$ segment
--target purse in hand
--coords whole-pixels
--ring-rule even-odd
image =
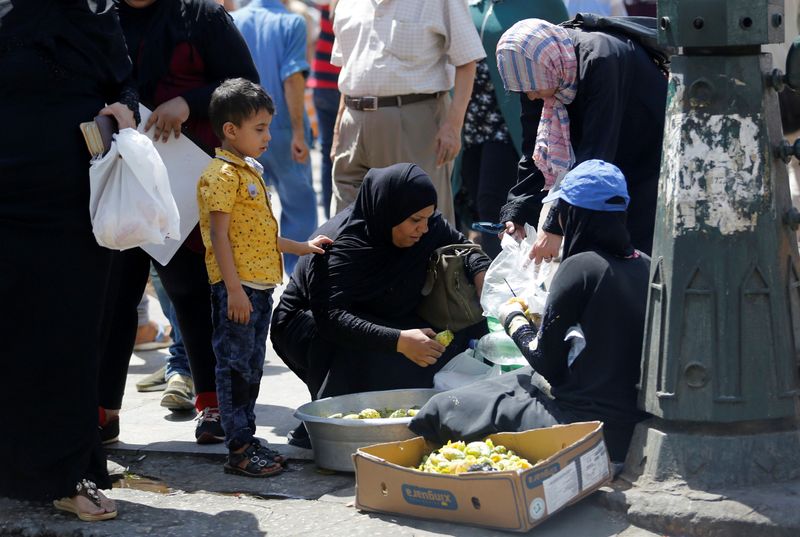
[[[461,243],[442,247],[435,250],[430,259],[426,280],[422,290],[423,297],[415,313],[438,330],[447,329],[455,332],[479,322],[483,319],[483,312],[475,286],[470,282],[466,273],[464,261],[467,255],[477,250],[482,252],[480,245]]]

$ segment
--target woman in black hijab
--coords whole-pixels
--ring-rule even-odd
[[[432,387],[433,375],[452,357],[465,349],[470,338],[478,336],[485,330],[485,322],[461,331],[446,349],[432,339],[436,333],[414,313],[420,301],[428,262],[434,250],[445,245],[468,242],[464,236],[450,226],[436,210],[436,193],[430,178],[415,164],[398,164],[385,168],[372,169],[366,175],[355,203],[315,231],[335,239],[330,251],[314,260],[303,258],[298,264],[274,312],[271,330],[273,345],[277,353],[308,386],[312,399],[357,392],[390,389]],[[484,274],[490,263],[488,256],[478,252],[469,255],[465,262],[466,271],[480,294]],[[308,445],[302,426],[291,434],[290,444]]]
[[[409,425],[415,432],[435,441],[458,440],[472,441],[500,431],[519,431],[578,421],[603,420],[606,441],[612,461],[624,460],[634,425],[646,415],[637,409],[637,394],[649,272],[649,258],[633,248],[626,225],[626,210],[629,200],[624,176],[616,166],[595,159],[582,163],[566,175],[559,189],[549,195],[547,201],[556,200],[559,221],[564,230],[564,259],[554,277],[539,330],[525,318],[521,304],[506,304],[501,311],[501,323],[531,365],[493,380],[478,383],[433,397]],[[549,387],[536,382],[535,371],[547,380]]]
[[[0,117],[5,125],[0,131],[0,264],[0,295],[6,315],[0,326],[0,339],[3,343],[0,376],[0,407],[5,409],[0,446],[0,495],[33,500],[58,500],[57,508],[72,511],[85,520],[109,519],[116,515],[114,504],[95,489],[111,487],[99,438],[97,405],[98,327],[101,321],[111,252],[98,246],[92,234],[89,211],[89,155],[78,124],[90,121],[99,113],[114,115],[120,128],[135,127],[136,93],[128,83],[131,67],[119,22],[108,2],[79,0],[15,0],[0,4]]]

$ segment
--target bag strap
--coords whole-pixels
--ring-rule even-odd
[[[483,252],[480,245],[469,243],[457,243],[440,247],[433,252],[429,261],[425,282],[421,291],[422,296],[428,296],[432,291],[438,278],[438,273],[437,269],[442,256],[450,254],[455,254],[461,257],[465,256],[473,251],[477,250]]]
[[[588,13],[577,13],[573,19],[560,24],[560,26],[567,28],[620,34],[638,43],[646,52],[663,73],[668,74],[671,56],[677,53],[675,48],[659,44],[656,18],[639,16],[604,16]]]

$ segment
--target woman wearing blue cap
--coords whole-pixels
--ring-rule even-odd
[[[606,441],[612,461],[623,461],[635,424],[646,416],[637,407],[637,388],[643,337],[650,259],[632,247],[626,224],[626,211],[629,201],[625,178],[616,166],[599,160],[589,160],[579,165],[565,176],[559,188],[550,193],[548,201],[558,199],[557,217],[564,231],[563,260],[554,277],[540,327],[536,327],[524,314],[525,306],[517,302],[507,303],[501,310],[501,323],[531,365],[494,379],[435,396],[410,423],[411,430],[433,441],[477,440],[495,432],[528,430],[563,423],[592,420],[603,421]],[[534,371],[544,377],[550,386],[537,385]]]
[[[542,197],[576,164],[592,159],[602,159],[619,167],[625,175],[631,200],[628,210],[628,226],[634,246],[647,254],[651,252],[660,165],[667,83],[666,77],[641,45],[625,36],[611,33],[560,27],[538,19],[527,19],[518,22],[503,35],[497,46],[497,65],[505,90],[522,94],[523,156],[519,163],[518,184],[510,191],[508,203],[502,208],[500,217],[509,233],[520,234],[525,222],[537,226]],[[542,226],[532,256],[537,261],[557,256],[562,234],[555,212],[551,212]]]

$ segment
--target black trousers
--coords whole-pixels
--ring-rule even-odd
[[[499,222],[500,209],[506,203],[508,192],[517,183],[517,168],[519,156],[512,143],[487,142],[464,149],[462,156],[461,177],[468,190],[471,203],[477,212],[478,221]],[[501,249],[499,238],[495,235],[483,234],[481,247],[488,256],[495,258]]]
[[[137,325],[136,308],[144,291],[152,258],[139,247],[113,254],[105,321],[102,334],[104,339],[100,359],[99,390],[99,405],[104,408],[117,409],[121,407],[128,367],[135,340]],[[167,265],[153,264],[173,305],[189,361],[196,392],[216,392],[215,373],[216,360],[211,343],[212,333],[210,288],[203,254],[195,252],[185,247],[181,247]]]

